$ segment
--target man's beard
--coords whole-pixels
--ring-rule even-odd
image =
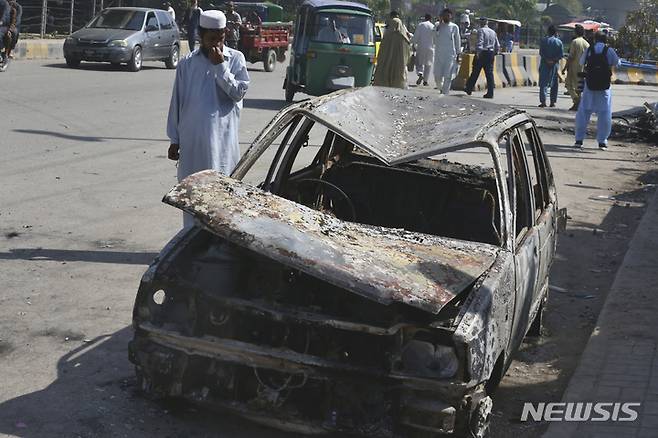
[[[201,46],[200,49],[201,53],[207,58],[209,57],[209,49],[205,47]]]

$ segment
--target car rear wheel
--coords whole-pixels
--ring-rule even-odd
[[[65,59],[67,66],[71,68],[75,68],[79,66],[81,62],[81,60],[75,58],[67,57]]]
[[[271,49],[270,49],[265,53],[263,61],[264,65],[264,70],[267,72],[271,72],[275,70],[276,63],[277,59],[277,56],[275,51]]]
[[[136,46],[133,51],[133,54],[131,59],[128,63],[128,67],[130,71],[134,72],[138,72],[141,69],[142,65],[142,50],[140,46]]]
[[[165,64],[168,69],[175,69],[177,66],[179,61],[180,53],[179,47],[176,45],[174,45],[171,50],[169,57],[165,60]]]

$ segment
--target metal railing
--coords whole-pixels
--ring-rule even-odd
[[[66,36],[86,25],[94,16],[104,8],[123,5],[123,0],[27,0],[23,3],[19,0],[23,9],[21,24],[21,33],[38,35],[42,38],[48,36]]]

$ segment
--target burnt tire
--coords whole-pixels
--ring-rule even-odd
[[[69,68],[76,68],[80,66],[81,60],[79,59],[68,57],[66,58],[65,59],[66,63]]]
[[[277,56],[275,51],[271,49],[268,49],[263,58],[264,68],[265,72],[271,72],[275,70],[277,60]]]
[[[168,58],[165,61],[165,65],[167,69],[175,69],[177,66],[179,61],[180,55],[180,50],[178,46],[174,45],[172,48]]]
[[[142,54],[142,49],[140,46],[136,46],[133,50],[132,56],[128,64],[128,69],[133,72],[137,72],[141,70],[143,61]]]

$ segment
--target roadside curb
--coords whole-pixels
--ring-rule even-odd
[[[55,39],[53,40],[19,40],[16,47],[13,52],[15,60],[26,59],[38,60],[39,59],[63,59],[63,49],[64,39]]]
[[[658,317],[658,210],[658,190],[648,200],[647,208],[625,254],[592,333],[573,375],[562,397],[562,402],[575,402],[642,403],[638,410],[638,420],[629,422],[609,421],[552,422],[543,437],[548,438],[616,436],[655,436],[656,419],[658,419]]]
[[[13,52],[15,60],[36,60],[59,59],[64,59],[63,48],[65,39],[53,39],[51,40],[20,40]],[[181,56],[186,56],[189,52],[188,44],[181,39],[180,49],[181,47]]]

